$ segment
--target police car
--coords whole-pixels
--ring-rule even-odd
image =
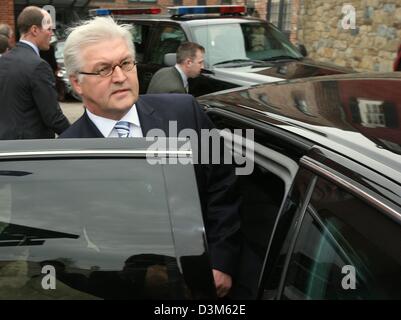
[[[206,49],[205,68],[200,77],[191,80],[189,84],[189,93],[198,96],[222,90],[243,86],[272,82],[287,79],[352,72],[351,70],[328,64],[318,63],[304,57],[301,53],[287,38],[282,32],[273,25],[263,20],[246,16],[246,7],[235,5],[220,6],[178,6],[168,8],[169,15],[161,15],[161,8],[133,9],[93,9],[88,12],[92,16],[113,16],[116,20],[134,25],[132,29],[138,64],[138,74],[140,86],[140,93],[145,93],[152,77],[157,70],[168,65],[175,65],[175,53],[180,43],[186,41],[197,42]]]

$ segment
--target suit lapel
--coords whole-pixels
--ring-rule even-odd
[[[159,117],[155,111],[150,105],[143,101],[140,97],[136,103],[136,105],[137,111],[140,122],[142,132],[144,137],[147,136],[148,132],[152,129],[160,129],[164,131],[165,133],[169,129],[165,126],[165,122]]]
[[[87,114],[86,109],[82,117],[82,123],[83,135],[84,133],[85,137],[92,138],[101,138],[105,137],[103,135],[93,122],[90,119]]]

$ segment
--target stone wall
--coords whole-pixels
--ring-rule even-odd
[[[301,0],[300,12],[298,20],[298,28],[297,32],[298,42],[305,45],[311,58],[353,68],[358,71],[377,71],[381,72],[392,71],[392,65],[395,58],[397,49],[401,41],[401,0],[395,0],[317,0]],[[356,29],[345,30],[341,25],[344,15],[341,10],[344,4],[350,4],[356,9]]]

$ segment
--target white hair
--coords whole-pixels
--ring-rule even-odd
[[[81,53],[82,49],[88,46],[96,44],[100,42],[121,38],[125,40],[129,49],[132,54],[133,58],[135,58],[135,51],[131,32],[132,26],[127,24],[121,25],[117,24],[111,17],[96,17],[93,19],[85,21],[79,25],[68,29],[69,34],[65,43],[64,50],[64,62],[66,70],[68,76],[75,75],[82,70],[84,63]],[[79,82],[81,77],[78,77]],[[110,48],[111,51],[114,48]]]

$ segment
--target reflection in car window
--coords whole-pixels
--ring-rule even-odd
[[[385,215],[353,195],[331,183],[323,179],[319,179],[301,227],[300,231],[290,264],[283,293],[284,299],[401,299],[401,280],[399,276],[401,269],[401,260],[397,243],[400,242],[401,227]]]
[[[254,23],[232,23],[228,24],[206,25],[191,27],[196,41],[205,47],[206,52],[205,61],[206,66],[210,67],[219,62],[244,59],[265,60],[280,56],[285,56],[292,57],[297,59],[303,57],[296,48],[282,35],[280,31],[266,24]]]
[[[158,38],[155,44],[152,48],[150,62],[158,64],[164,64],[164,55],[168,53],[176,53],[178,47],[182,42],[186,41],[186,37],[184,31],[180,28],[170,25],[166,26],[162,26],[159,32]]]
[[[307,196],[308,190],[315,181],[314,175],[308,170],[301,168],[298,172],[282,209],[278,223],[274,234],[274,238],[266,264],[265,272],[263,280],[264,298],[269,299],[274,299],[278,297],[281,275],[284,273],[286,257],[292,242],[293,233],[297,226],[298,217],[302,211]]]
[[[149,26],[145,25],[135,24],[131,30],[132,35],[135,48],[135,57],[138,62],[143,62],[144,58],[145,49],[146,43],[146,39],[148,38],[149,30]]]
[[[177,264],[171,230],[162,170],[160,166],[148,164],[145,159],[102,159],[79,160],[2,162],[0,180],[0,299],[105,299],[187,298],[188,293]],[[56,275],[56,290],[45,290],[42,285],[43,270],[45,266],[54,268]]]

